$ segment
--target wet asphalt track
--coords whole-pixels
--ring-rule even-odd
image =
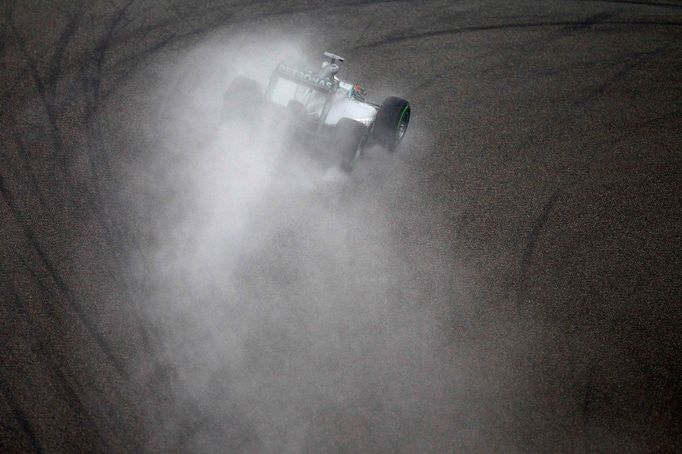
[[[127,260],[146,240],[126,213],[128,194],[120,189],[121,175],[145,146],[111,131],[117,127],[104,113],[112,103],[125,118],[130,98],[143,105],[154,82],[136,75],[216,31],[227,35],[255,28],[324,37],[318,45],[348,57],[348,70],[371,89],[391,80],[391,88],[413,103],[413,122],[405,147],[395,158],[407,176],[394,185],[394,232],[425,277],[420,292],[427,296],[432,276],[448,280],[429,267],[430,253],[457,270],[451,306],[436,307],[451,342],[478,346],[468,360],[477,382],[454,390],[459,408],[428,408],[411,420],[433,425],[435,415],[447,414],[432,442],[419,449],[461,452],[674,452],[682,447],[680,412],[682,389],[680,252],[682,132],[682,4],[673,1],[411,2],[238,2],[65,2],[3,0],[0,34],[0,138],[0,451],[7,452],[190,450],[188,441],[203,423],[201,414],[171,404],[167,389],[170,373],[162,368],[140,377],[135,368],[154,357],[154,333],[144,323],[137,306],[142,284],[127,276]],[[412,451],[420,447],[331,425],[311,440],[311,450]],[[386,161],[367,158],[355,177],[363,189],[374,189],[366,176],[381,170]],[[259,448],[240,439],[238,424],[226,450]],[[166,418],[183,421],[170,437],[163,429]],[[453,405],[446,395],[438,405]]]

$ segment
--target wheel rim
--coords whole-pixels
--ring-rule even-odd
[[[402,121],[399,126],[397,134],[398,135],[398,139],[401,140],[405,134],[406,132],[407,126],[407,122]]]
[[[399,121],[397,130],[396,135],[397,141],[401,141],[405,134],[408,126],[410,115],[410,109],[408,104],[405,108],[401,114]]]

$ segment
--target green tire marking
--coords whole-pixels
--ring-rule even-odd
[[[398,127],[401,123],[405,114],[410,107],[407,103],[400,115],[399,120],[396,126]]]

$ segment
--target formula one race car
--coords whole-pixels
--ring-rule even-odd
[[[319,70],[311,69],[301,62],[284,61],[274,69],[264,93],[258,81],[241,77],[234,79],[225,94],[223,110],[223,120],[250,118],[256,120],[262,116],[262,109],[277,110],[291,120],[298,136],[311,136],[319,138],[336,153],[336,158],[342,170],[350,172],[365,148],[374,142],[390,152],[395,151],[405,135],[410,119],[411,108],[409,102],[401,98],[392,96],[385,99],[381,105],[365,100],[366,91],[359,85],[341,81],[336,75],[344,58],[325,51],[326,59]]]

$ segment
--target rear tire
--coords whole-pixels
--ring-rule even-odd
[[[352,171],[353,167],[363,150],[368,137],[368,129],[364,124],[347,118],[342,118],[337,124],[335,128],[335,145],[340,155],[341,160],[339,165],[341,170],[348,173]]]
[[[374,140],[389,152],[394,152],[402,140],[409,124],[411,109],[409,102],[399,97],[388,97],[384,101],[377,115],[374,126],[373,134]]]

